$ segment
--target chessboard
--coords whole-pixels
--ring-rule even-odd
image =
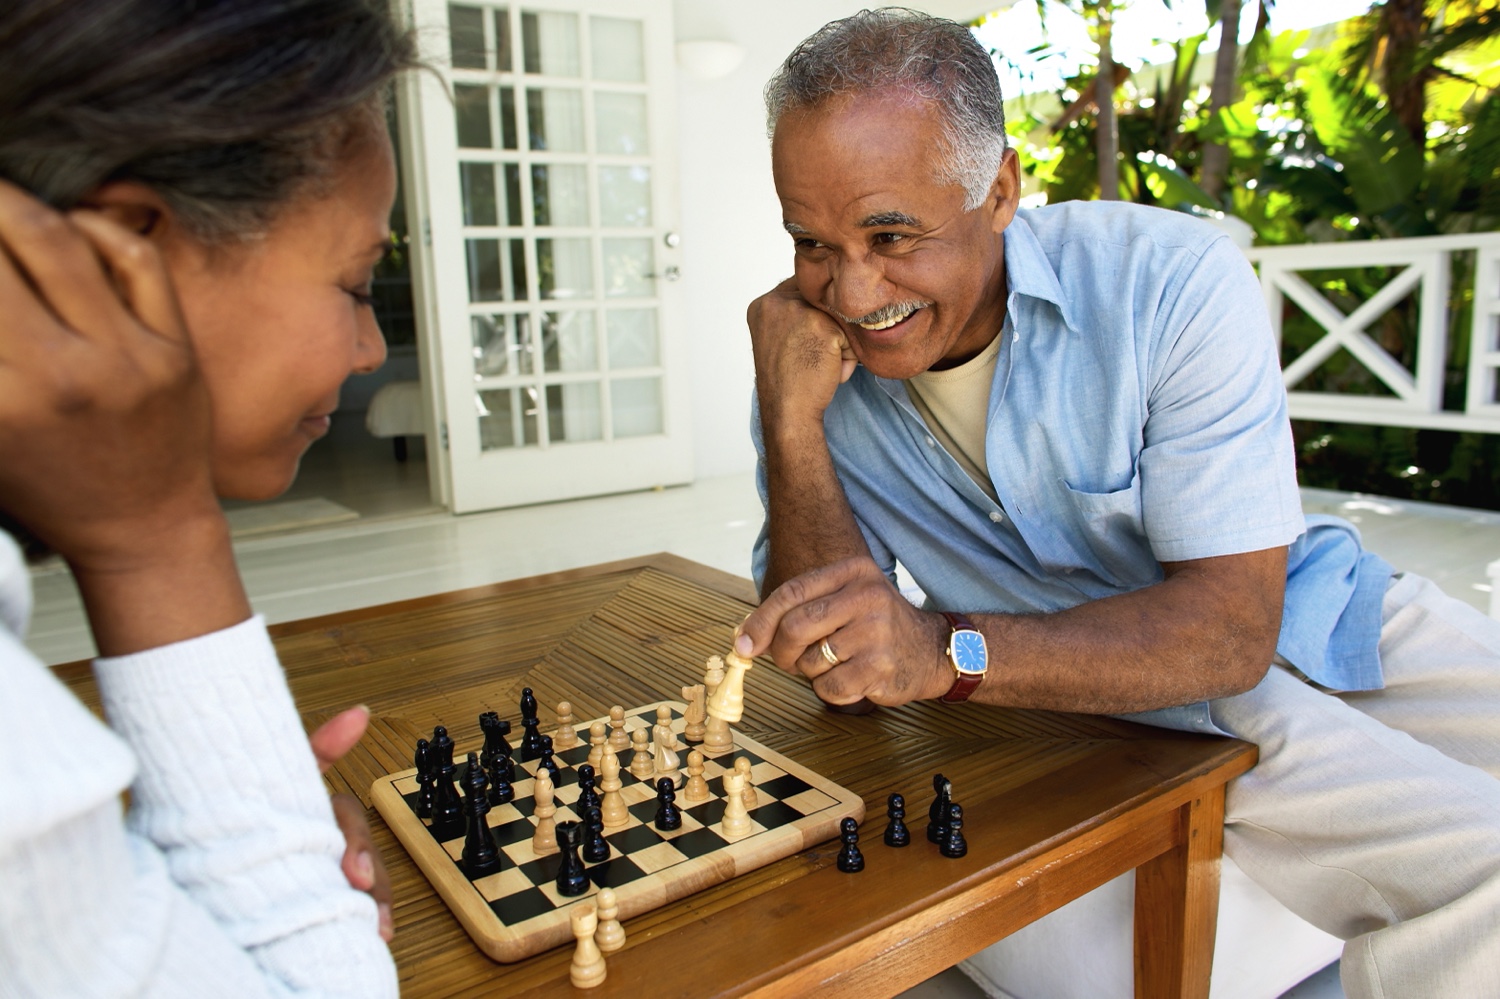
[[[864,819],[862,798],[732,728],[733,751],[705,755],[703,776],[709,784],[710,799],[696,804],[678,797],[682,818],[680,829],[659,831],[653,821],[659,803],[654,789],[622,766],[620,792],[631,814],[625,826],[604,831],[610,858],[586,866],[589,885],[585,894],[565,897],[554,884],[562,861],[558,852],[538,856],[533,849],[536,760],[515,761],[514,801],[493,807],[486,817],[502,856],[500,871],[472,881],[461,863],[465,834],[440,840],[416,811],[419,788],[415,768],[378,779],[371,788],[374,804],[411,856],[479,947],[495,961],[515,962],[572,940],[569,907],[607,887],[616,892],[621,920],[635,916],[839,836],[842,818]],[[723,775],[733,770],[736,756],[748,759],[757,803],[750,811],[751,832],[732,839],[723,835],[720,820],[725,812]],[[580,737],[577,747],[556,752],[555,821],[582,820],[572,809],[580,794],[576,768],[588,761],[590,724],[603,718],[573,725]],[[671,709],[673,730],[682,746],[686,704],[664,700],[626,711],[626,731],[651,730],[661,706]],[[457,732],[458,758],[479,747],[471,733]],[[463,787],[466,764],[457,763],[456,780]]]

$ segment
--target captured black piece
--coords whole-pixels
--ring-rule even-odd
[[[863,856],[858,846],[858,823],[851,816],[842,820],[840,837],[842,842],[842,846],[836,862],[839,870],[846,873],[858,873],[864,869],[865,863]]]
[[[933,782],[935,797],[929,811],[929,824],[926,831],[927,838],[930,842],[941,845],[947,834],[947,825],[952,798],[952,784],[940,773],[934,775]]]
[[[898,793],[893,793],[888,796],[887,812],[888,822],[883,838],[886,845],[893,847],[904,847],[910,844],[910,833],[904,821],[905,815],[905,806],[904,797]]]
[[[963,817],[962,806],[958,804],[951,804],[946,837],[940,847],[940,851],[945,857],[956,858],[963,857],[967,852],[966,841],[962,833]]]

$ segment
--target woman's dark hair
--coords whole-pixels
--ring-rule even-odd
[[[395,26],[385,0],[3,0],[0,4],[0,175],[64,210],[108,180],[134,180],[149,186],[169,204],[181,224],[207,243],[258,233],[307,184],[331,173],[344,144],[398,72],[417,63],[410,33]]]

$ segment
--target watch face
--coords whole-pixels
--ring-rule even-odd
[[[953,662],[958,671],[967,674],[983,674],[987,667],[987,653],[983,635],[976,631],[968,630],[958,630],[951,634]]]

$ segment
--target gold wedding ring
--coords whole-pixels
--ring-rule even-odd
[[[828,638],[824,638],[820,644],[821,653],[824,659],[832,666],[840,665],[842,661],[833,650],[829,643]]]

